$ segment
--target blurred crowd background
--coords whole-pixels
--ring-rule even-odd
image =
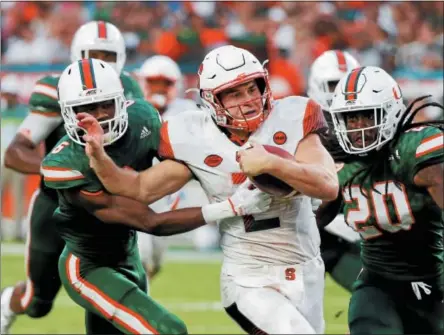
[[[281,2],[275,1],[253,2],[248,1],[202,2],[174,1],[130,2],[65,2],[40,1],[36,2],[1,2],[2,64],[69,63],[69,52],[72,36],[80,25],[90,20],[103,20],[111,22],[120,28],[124,35],[128,53],[128,65],[140,62],[153,54],[164,54],[183,64],[191,64],[185,72],[195,72],[198,63],[209,50],[220,45],[230,43],[250,49],[261,59],[270,59],[270,71],[285,74],[292,94],[302,94],[305,90],[307,72],[312,61],[324,51],[330,49],[340,49],[349,51],[364,65],[378,65],[392,73],[397,70],[443,70],[443,60],[444,2],[343,1],[329,2]]]
[[[70,2],[66,1],[11,2],[1,1],[1,54],[2,76],[9,73],[20,78],[19,98],[24,105],[35,81],[48,72],[61,72],[70,61],[70,44],[75,31],[84,23],[93,20],[103,20],[115,24],[123,33],[127,48],[126,70],[136,70],[146,58],[154,54],[165,54],[178,62],[185,76],[186,87],[195,86],[197,69],[205,54],[215,47],[226,44],[233,44],[250,50],[262,61],[269,60],[268,68],[270,73],[272,90],[276,96],[305,94],[309,68],[314,59],[328,49],[339,49],[349,51],[363,65],[375,65],[384,68],[398,80],[407,99],[431,93],[437,101],[443,102],[443,59],[444,2],[352,1],[286,2],[272,1],[252,2],[248,1],[200,2],[178,1],[115,2],[97,1]],[[421,118],[443,118],[442,111],[434,109],[422,114]]]

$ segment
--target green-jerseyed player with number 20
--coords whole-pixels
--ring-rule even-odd
[[[146,277],[138,255],[136,229],[157,235],[170,235],[187,231],[219,218],[234,216],[238,213],[252,213],[261,212],[269,207],[272,198],[257,190],[251,190],[245,187],[227,201],[198,208],[193,208],[157,214],[140,202],[123,197],[110,194],[106,191],[90,166],[85,150],[84,136],[95,136],[92,132],[86,134],[88,119],[96,118],[105,134],[103,139],[107,154],[120,166],[140,170],[150,167],[159,143],[160,117],[156,109],[144,100],[126,101],[118,75],[111,66],[101,60],[85,59],[69,65],[61,75],[58,86],[59,100],[67,134],[45,158],[41,168],[46,186],[58,190],[59,206],[54,213],[57,228],[66,245],[59,259],[59,274],[63,285],[72,299],[86,310],[86,325],[88,334],[104,334],[121,333],[144,334],[157,333],[170,334],[187,333],[183,322],[148,296],[146,292]]]
[[[403,103],[401,91],[395,80],[382,69],[368,66],[352,70],[338,83],[330,110],[336,135],[341,146],[352,158],[337,170],[342,191],[338,200],[322,205],[317,216],[320,221],[343,202],[346,223],[360,233],[362,240],[361,257],[363,268],[354,285],[350,303],[348,319],[350,334],[444,334],[444,271],[443,222],[444,190],[443,186],[444,156],[442,121],[417,123],[412,123],[415,114],[425,106],[433,106],[444,109],[440,104],[428,102],[415,109],[414,105],[428,97],[418,98],[406,109]],[[325,219],[320,224],[328,223],[329,219]]]

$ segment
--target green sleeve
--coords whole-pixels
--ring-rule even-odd
[[[60,107],[58,101],[57,88],[59,77],[55,76],[48,76],[43,78],[36,82],[33,89],[29,102],[31,112],[42,114],[48,116],[56,116],[60,115]]]
[[[398,157],[395,169],[402,173],[402,177],[409,183],[413,184],[413,180],[418,171],[428,166],[444,162],[444,158],[443,131],[435,127],[423,127],[419,128],[414,128],[405,133],[400,139],[396,149],[395,155]]]
[[[41,166],[41,172],[44,178],[44,182],[47,187],[54,189],[63,189],[78,188],[90,192],[97,192],[103,188],[99,180],[89,166],[88,159],[84,152],[84,147],[73,142],[65,135],[57,144],[54,148],[44,159]]]
[[[139,99],[144,99],[144,95],[137,81],[129,74],[125,72],[121,74],[121,79],[124,90],[124,94],[126,98],[126,99],[130,100]]]

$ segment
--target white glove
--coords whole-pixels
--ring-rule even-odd
[[[311,198],[311,200],[312,208],[313,212],[317,211],[317,210],[320,206],[322,204],[322,200],[315,198]]]
[[[241,185],[231,197],[224,201],[207,205],[202,207],[202,213],[206,222],[216,221],[236,216],[241,216],[261,213],[266,211],[270,208],[272,201],[272,197],[268,194],[261,191],[253,186],[251,182],[248,180]]]
[[[227,200],[232,207],[232,209],[236,216],[242,216],[246,215],[257,214],[267,211],[270,207],[272,200],[271,195],[265,193],[258,189],[247,179],[242,185],[240,185],[233,195]]]

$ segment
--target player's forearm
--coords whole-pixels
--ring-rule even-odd
[[[5,165],[6,167],[21,173],[28,174],[40,174],[40,167],[42,159],[42,156],[40,152],[37,147],[30,147],[22,145],[15,145],[13,142],[8,148],[5,154]]]
[[[130,169],[119,168],[110,157],[104,152],[104,154],[98,158],[90,158],[90,164],[105,187],[110,193],[127,197],[132,199],[139,200],[139,173]]]
[[[187,232],[195,229],[206,224],[201,208],[188,208],[184,209],[161,213],[157,214],[153,225],[150,224],[148,230],[145,231],[149,233],[158,236],[167,236]]]
[[[336,171],[331,171],[320,164],[313,164],[301,163],[281,158],[273,155],[271,158],[271,162],[264,172],[268,173],[282,180],[291,186],[296,190],[308,196],[328,201],[336,199],[338,192],[338,181]]]
[[[208,204],[200,208],[189,208],[177,210],[156,214],[154,224],[152,223],[151,231],[146,231],[154,235],[165,236],[182,233],[192,230],[211,222],[217,222],[217,221],[236,216],[239,214],[233,209],[233,203],[228,200],[227,200],[216,203]]]

